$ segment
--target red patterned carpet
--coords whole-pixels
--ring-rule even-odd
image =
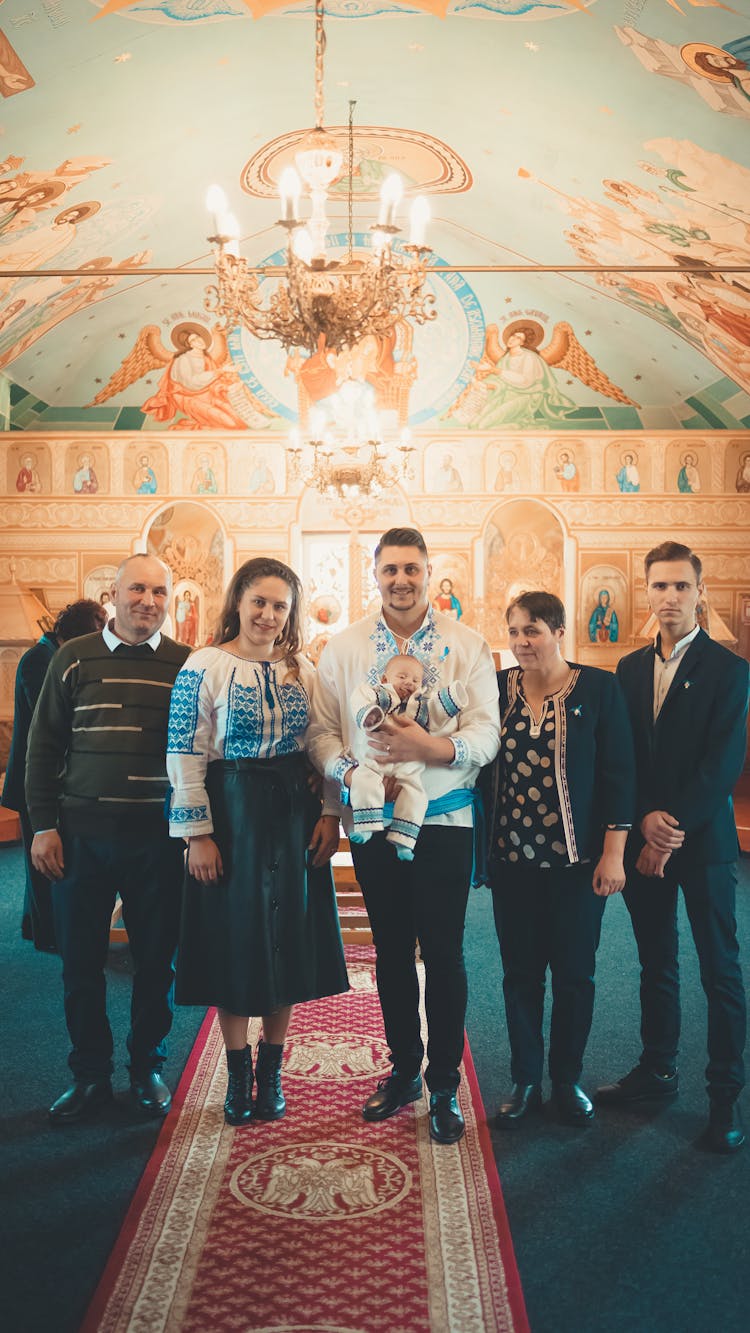
[[[225,1065],[219,1028],[211,1011],[201,1030],[173,1104],[85,1321],[81,1333],[258,1333],[262,1330],[327,1333],[522,1333],[528,1325],[503,1202],[473,1067],[467,1050],[460,1095],[468,1131],[459,1146],[433,1146],[428,1135],[426,1097],[381,1125],[369,1125],[361,1118],[361,1104],[389,1067],[375,985],[372,948],[346,949],[352,989],[348,995],[297,1007],[285,1050],[284,1087],[289,1109],[283,1121],[232,1129],[224,1124]]]

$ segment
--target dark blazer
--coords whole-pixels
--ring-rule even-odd
[[[557,789],[569,848],[575,846],[571,861],[598,859],[602,849],[606,825],[629,826],[633,821],[635,805],[635,771],[632,740],[627,710],[614,674],[598,668],[569,663],[577,675],[573,687],[560,703],[561,715],[558,719],[557,736],[559,751],[553,773],[558,774]],[[488,775],[484,769],[482,786],[487,816],[487,834],[491,838],[494,828],[500,768],[505,758],[502,738],[499,754]],[[501,721],[517,691],[520,667],[498,672]]]
[[[655,647],[651,645],[621,658],[616,673],[626,698],[635,742],[637,778],[637,818],[628,846],[636,855],[644,843],[638,827],[644,814],[659,808],[673,815],[687,834],[680,855],[688,854],[692,863],[715,864],[734,860],[739,849],[731,794],[743,768],[747,742],[746,726],[750,677],[749,663],[712,640],[702,629],[684,652],[657,720],[653,722],[653,680]]]
[[[0,804],[23,814],[27,813],[24,787],[26,755],[29,729],[35,706],[43,685],[49,664],[57,650],[58,644],[54,634],[43,634],[39,642],[25,652],[19,661],[15,679],[14,718],[10,752],[2,796]]]

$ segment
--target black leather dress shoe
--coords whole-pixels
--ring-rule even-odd
[[[403,1107],[417,1100],[422,1094],[422,1080],[419,1074],[411,1078],[404,1078],[397,1071],[389,1076],[380,1080],[375,1091],[364,1104],[362,1112],[364,1119],[371,1122],[377,1122],[387,1119]]]
[[[644,1102],[673,1100],[678,1094],[678,1076],[677,1071],[661,1073],[654,1072],[640,1064],[616,1082],[599,1087],[594,1094],[595,1104],[602,1106],[624,1106]]]
[[[48,1112],[51,1123],[63,1125],[79,1121],[89,1116],[99,1108],[112,1101],[113,1095],[109,1077],[89,1082],[76,1081],[53,1103]]]
[[[553,1095],[559,1118],[564,1123],[576,1126],[584,1126],[591,1122],[594,1116],[594,1108],[591,1101],[585,1093],[576,1083],[553,1083]]]
[[[138,1114],[146,1118],[157,1118],[166,1116],[171,1106],[171,1093],[158,1070],[151,1070],[145,1074],[135,1077],[131,1077],[130,1090],[131,1100]]]
[[[502,1129],[514,1129],[520,1126],[530,1112],[540,1110],[542,1105],[542,1093],[540,1084],[521,1085],[514,1084],[507,1099],[501,1103],[494,1122],[496,1127]]]
[[[708,1125],[701,1141],[702,1145],[711,1151],[724,1154],[729,1154],[737,1151],[744,1145],[746,1136],[739,1106],[735,1103],[715,1103],[711,1102]]]
[[[465,1129],[465,1123],[458,1106],[455,1093],[448,1091],[438,1091],[432,1093],[430,1097],[429,1118],[429,1129],[430,1137],[435,1141],[442,1144],[450,1144],[455,1143],[463,1136]]]

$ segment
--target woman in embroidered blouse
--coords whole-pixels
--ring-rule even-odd
[[[329,861],[338,846],[338,808],[334,800],[321,804],[309,786],[304,744],[315,677],[314,667],[301,654],[300,609],[302,588],[294,571],[275,559],[256,558],[242,565],[229,584],[213,645],[196,650],[179,673],[172,691],[167,763],[172,788],[170,833],[189,842],[175,988],[177,1003],[217,1005],[230,1074],[224,1117],[232,1124],[280,1118],[286,1109],[279,1074],[284,1042],[293,1004],[349,989]],[[263,1039],[259,1042],[255,1074],[258,1095],[253,1103],[253,1055],[247,1043],[249,1015],[263,1015]]]
[[[530,1112],[540,1108],[544,1051],[542,1028],[547,967],[551,973],[553,997],[549,1048],[549,1070],[557,1113],[566,1124],[585,1125],[593,1118],[593,1105],[578,1084],[593,1012],[595,956],[606,897],[624,888],[623,852],[635,802],[633,744],[626,707],[615,676],[606,670],[566,662],[561,653],[566,613],[560,599],[546,592],[525,592],[511,602],[506,613],[510,645],[520,665],[498,673],[502,737],[494,774],[496,790],[491,828],[490,873],[495,919],[504,969],[503,988],[511,1051],[512,1092],[499,1109],[495,1124],[502,1129],[516,1128]]]

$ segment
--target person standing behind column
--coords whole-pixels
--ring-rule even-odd
[[[745,759],[749,663],[710,639],[697,623],[696,610],[704,591],[701,560],[685,545],[668,540],[648,553],[645,563],[648,602],[660,628],[654,644],[623,657],[616,670],[628,704],[636,745],[638,814],[626,855],[627,883],[624,895],[631,917],[641,965],[641,1058],[631,1073],[599,1089],[594,1100],[603,1107],[671,1100],[678,1092],[677,1060],[680,1025],[677,920],[677,890],[682,887],[708,1005],[708,1064],[706,1073],[710,1120],[700,1143],[716,1152],[729,1153],[742,1147],[745,1136],[737,1100],[744,1083],[743,1053],[746,1029],[746,1004],[739,959],[735,914],[737,836],[731,796]]]
[[[423,1046],[420,1032],[418,980],[414,956],[417,937],[425,967],[428,1035],[426,1082],[430,1091],[429,1131],[438,1143],[455,1143],[465,1130],[456,1097],[463,1046],[467,990],[463,951],[464,918],[472,869],[472,790],[480,768],[495,757],[499,741],[496,676],[489,647],[479,634],[432,608],[428,596],[431,568],[423,536],[412,528],[393,528],[382,536],[375,550],[375,577],[382,599],[382,609],[332,638],[321,653],[308,747],[312,761],[326,777],[338,780],[346,799],[351,780],[357,721],[351,702],[354,689],[365,677],[376,686],[393,654],[412,655],[422,664],[426,687],[441,689],[460,679],[468,692],[464,708],[430,733],[412,719],[387,718],[369,742],[371,755],[381,764],[424,763],[423,784],[431,801],[410,860],[398,860],[383,832],[375,833],[365,844],[351,846],[354,865],[371,924],[377,955],[377,984],[393,1069],[363,1106],[365,1120],[381,1122],[421,1095]],[[344,812],[345,829],[353,828],[349,809]]]
[[[58,648],[68,640],[101,629],[106,622],[106,611],[97,601],[81,599],[68,605],[58,614],[52,630],[43,634],[40,640],[21,657],[17,669],[15,683],[13,728],[11,746],[1,805],[17,811],[20,819],[26,864],[26,885],[22,921],[22,937],[33,941],[37,951],[56,952],[49,880],[34,869],[30,854],[33,835],[27,810],[24,787],[28,735],[34,710],[49,664]]]
[[[87,635],[62,647],[50,665],[30,729],[27,757],[26,796],[34,835],[31,850],[34,867],[51,880],[55,931],[62,962],[66,1022],[72,1045],[68,1062],[75,1081],[50,1107],[51,1122],[59,1126],[85,1118],[112,1099],[113,1039],[107,1016],[104,972],[112,911],[119,891],[134,965],[130,1031],[128,1037],[131,1100],[138,1113],[149,1118],[166,1115],[172,1099],[161,1074],[172,1020],[174,968],[183,862],[181,847],[169,839],[164,807],[167,792],[166,739],[171,687],[190,650],[161,634],[171,594],[171,573],[160,559],[138,554],[120,563],[112,590],[113,619],[100,633]]]

